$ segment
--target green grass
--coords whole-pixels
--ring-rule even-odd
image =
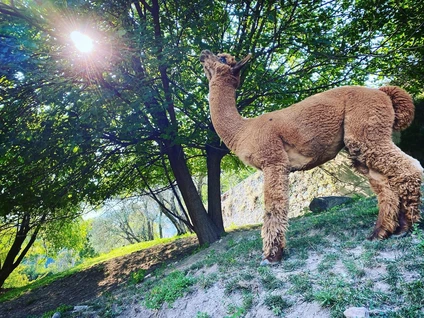
[[[177,299],[196,289],[207,289],[215,285],[225,290],[222,302],[228,318],[235,318],[253,314],[252,309],[263,305],[276,316],[285,316],[293,307],[306,302],[316,302],[329,311],[332,317],[343,317],[343,311],[349,307],[366,307],[377,317],[423,317],[422,309],[424,305],[424,230],[416,225],[412,235],[383,241],[369,241],[365,239],[373,228],[378,212],[375,198],[357,200],[350,205],[337,208],[318,214],[311,214],[291,220],[287,238],[287,245],[281,265],[266,267],[258,266],[261,258],[262,241],[258,229],[247,231],[240,235],[230,232],[220,245],[199,250],[203,255],[185,269],[159,268],[148,278],[144,278],[144,272],[134,272],[126,286],[136,294],[127,297],[133,301],[134,297],[141,298],[146,307],[156,310],[165,308],[164,304],[172,305]],[[203,318],[210,317],[208,313],[200,311],[194,317]],[[111,300],[108,312],[113,313]]]
[[[0,302],[2,302],[13,299],[29,291],[34,290],[52,283],[57,280],[71,275],[84,270],[92,266],[98,265],[114,258],[122,256],[154,246],[171,242],[183,237],[187,237],[189,235],[184,235],[182,236],[169,238],[157,239],[152,241],[142,242],[118,248],[94,258],[85,260],[84,262],[78,265],[73,268],[63,272],[46,276],[36,280],[25,286],[13,289],[0,296]]]
[[[53,316],[56,312],[58,312],[62,314],[74,308],[72,307],[74,306],[62,305],[55,309],[47,312],[42,315],[41,318],[49,318]]]
[[[148,293],[144,302],[147,308],[152,309],[158,309],[165,303],[172,305],[174,301],[182,296],[187,291],[189,287],[193,285],[196,281],[194,278],[187,275],[180,271],[175,271],[170,274],[163,279],[161,281],[159,285],[153,287]]]
[[[146,274],[146,270],[142,269],[139,270],[134,272],[133,271],[130,275],[130,279],[129,277],[128,283],[134,285],[141,283],[144,279]]]
[[[272,311],[274,315],[279,316],[283,314],[284,310],[290,307],[291,303],[283,298],[281,295],[267,295],[265,299],[264,298],[264,303],[268,309]]]

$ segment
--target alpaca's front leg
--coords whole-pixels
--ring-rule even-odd
[[[283,250],[286,244],[285,235],[288,225],[289,190],[289,168],[286,166],[281,164],[279,165],[271,165],[263,168],[264,178],[264,195],[265,211],[262,231],[264,258],[260,265],[266,265],[281,262]]]

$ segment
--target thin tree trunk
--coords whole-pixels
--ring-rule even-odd
[[[158,226],[159,234],[159,238],[163,238],[163,233],[162,220],[162,216],[163,214],[161,210],[160,209],[159,215]]]
[[[222,233],[209,216],[201,200],[186,163],[182,147],[178,145],[170,145],[168,142],[167,151],[171,167],[182,195],[197,236],[200,244],[203,245],[212,243],[216,241],[220,238],[220,234]]]
[[[221,161],[226,152],[222,149],[207,145],[206,150],[207,157],[208,187],[208,213],[216,227],[218,228],[220,234],[225,233],[222,215],[221,196],[221,190],[220,175],[221,171],[220,164],[221,166]]]
[[[16,233],[14,242],[9,250],[5,260],[0,270],[0,288],[3,286],[5,281],[21,262],[34,242],[41,227],[45,220],[46,215],[42,216],[36,228],[32,234],[29,241],[22,250],[22,246],[28,234],[31,229],[30,220],[30,213],[25,213],[23,217],[22,221],[18,228]]]

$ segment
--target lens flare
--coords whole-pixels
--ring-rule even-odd
[[[78,50],[84,53],[87,53],[93,50],[93,40],[88,36],[78,31],[73,31],[70,35],[71,38],[74,43],[74,44]]]

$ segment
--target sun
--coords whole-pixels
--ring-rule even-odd
[[[92,51],[93,49],[93,40],[88,36],[78,31],[75,31],[71,32],[70,36],[75,45],[78,50],[84,53],[88,53]]]

